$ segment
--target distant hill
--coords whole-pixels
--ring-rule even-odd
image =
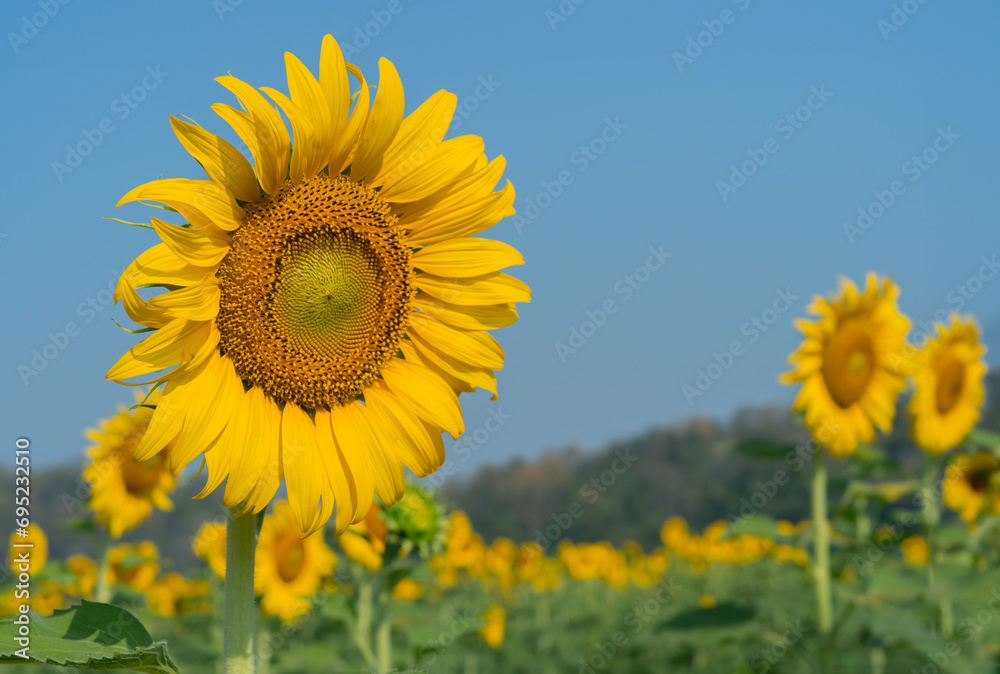
[[[755,492],[769,492],[777,471],[784,471],[790,480],[767,499],[761,511],[773,517],[797,520],[808,517],[808,466],[796,473],[796,463],[736,455],[730,448],[740,440],[764,439],[794,445],[808,439],[805,431],[784,408],[755,408],[738,411],[726,424],[699,418],[653,430],[626,441],[614,443],[599,451],[585,453],[575,446],[550,452],[535,460],[516,460],[502,467],[485,467],[471,477],[446,483],[441,494],[451,506],[467,511],[475,527],[488,541],[500,535],[519,541],[539,539],[540,544],[565,539],[578,542],[608,539],[615,543],[634,538],[648,549],[658,544],[661,525],[669,516],[681,515],[696,527],[739,513]],[[81,466],[65,466],[32,474],[32,518],[48,532],[51,556],[59,558],[79,552],[94,556],[97,548],[92,535],[64,529],[68,520],[83,513],[78,498],[87,494],[79,478]],[[192,500],[201,486],[182,478],[174,495],[175,510],[157,513],[125,539],[130,540],[153,539],[180,570],[195,564],[190,541],[202,522],[223,517],[219,493],[202,500]],[[907,438],[906,418],[900,409],[899,423],[882,445],[908,471],[916,471],[921,457]],[[988,375],[988,395],[981,426],[1000,431],[1000,373]],[[831,471],[834,492],[847,464],[839,461]],[[14,485],[11,473],[0,471],[0,485]],[[9,510],[14,499],[6,498],[4,508]]]

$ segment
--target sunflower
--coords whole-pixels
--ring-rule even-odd
[[[800,320],[795,324],[806,335],[803,343],[788,359],[795,369],[781,376],[783,383],[801,382],[802,386],[793,404],[794,412],[805,411],[805,422],[818,443],[827,447],[834,456],[844,457],[852,454],[859,443],[873,441],[875,426],[884,432],[890,431],[895,412],[896,398],[905,385],[905,339],[910,321],[896,308],[897,289],[887,277],[881,280],[873,273],[869,273],[863,294],[849,279],[842,279],[839,292],[829,299],[816,297],[808,310],[820,317],[816,322]]]
[[[929,544],[926,538],[918,535],[908,537],[902,541],[901,546],[902,556],[907,563],[917,566],[926,566],[930,559],[930,549]]]
[[[159,553],[154,543],[149,540],[134,544],[129,543],[116,545],[108,551],[108,566],[106,579],[109,586],[119,583],[142,592],[150,588],[155,581],[160,568],[159,563]]]
[[[943,500],[946,506],[958,512],[964,521],[972,524],[983,512],[1000,512],[1000,492],[997,488],[998,459],[987,451],[974,454],[957,454],[949,461],[943,483]]]
[[[326,545],[321,535],[306,538],[298,526],[290,503],[282,501],[275,504],[273,514],[266,517],[262,526],[256,553],[255,591],[261,596],[261,608],[265,614],[279,616],[282,621],[289,622],[307,613],[311,609],[307,599],[313,596],[320,588],[324,579],[332,574],[336,563],[336,556]]]
[[[425,589],[422,584],[408,577],[399,581],[392,589],[392,597],[397,600],[407,602],[419,599],[424,595]]]
[[[321,528],[334,510],[337,534],[365,517],[376,493],[389,505],[404,492],[403,464],[420,477],[434,472],[443,462],[442,430],[455,439],[465,430],[457,393],[483,388],[496,395],[495,371],[503,367],[504,351],[488,331],[517,321],[515,303],[531,300],[526,284],[498,270],[524,262],[519,252],[503,242],[473,237],[513,212],[514,189],[509,183],[494,191],[506,165],[503,156],[488,161],[481,138],[469,135],[443,140],[456,106],[456,95],[440,90],[404,119],[404,94],[395,66],[383,58],[375,97],[359,68],[345,61],[334,38],[323,38],[318,79],[292,54],[284,54],[290,93],[261,88],[290,120],[291,138],[279,111],[255,88],[229,75],[216,79],[240,100],[242,111],[221,103],[212,106],[250,149],[253,166],[228,142],[196,125],[172,117],[172,126],[182,145],[204,167],[209,180],[159,179],[131,190],[118,202],[158,201],[187,220],[184,227],[151,218],[151,226],[163,241],[139,256],[124,272],[114,294],[134,321],[156,331],[124,355],[106,375],[116,381],[146,376],[166,387],[137,456],[144,461],[175,441],[170,462],[175,471],[203,453],[209,475],[202,497],[227,480],[222,502],[246,512],[261,512],[285,480],[294,519],[307,534]],[[136,290],[149,286],[166,290],[146,300]],[[359,82],[352,96],[349,75]]]
[[[193,541],[192,546],[195,555],[207,562],[213,573],[220,579],[225,579],[226,563],[226,525],[222,522],[207,522],[200,527]]]
[[[969,316],[964,322],[958,315],[951,315],[951,327],[938,324],[936,338],[929,340],[917,354],[917,369],[914,376],[915,390],[908,407],[908,413],[913,420],[911,432],[916,443],[934,455],[938,455],[961,442],[973,428],[979,419],[979,410],[984,398],[983,379],[987,370],[983,360],[984,348],[980,342],[978,330],[973,319]]]
[[[201,580],[189,581],[178,573],[171,573],[163,577],[145,591],[145,595],[150,609],[153,613],[162,617],[173,617],[179,614],[187,614],[195,612],[201,612],[206,613],[211,611],[211,604],[208,600],[211,591],[211,587],[207,581]]]
[[[66,592],[72,595],[90,599],[93,595],[98,575],[98,563],[82,554],[76,554],[67,558],[65,564],[75,579],[66,585]]]
[[[492,649],[498,649],[502,644],[505,636],[505,632],[507,615],[503,607],[494,605],[490,607],[482,617],[485,623],[478,632],[479,637]]]
[[[175,485],[175,477],[168,468],[169,450],[139,462],[134,461],[135,450],[145,435],[154,411],[145,405],[155,405],[161,399],[158,390],[147,395],[138,392],[136,398],[138,405],[133,412],[120,403],[116,415],[99,422],[100,429],[87,429],[85,435],[95,443],[88,451],[91,462],[84,470],[83,477],[91,486],[90,508],[95,512],[98,522],[107,527],[115,539],[147,520],[154,506],[163,510],[171,510],[173,506],[169,496]]]
[[[17,573],[26,571],[30,576],[34,576],[44,568],[48,559],[48,539],[43,530],[36,524],[32,523],[25,528],[26,536],[19,536],[16,531],[10,535],[9,550],[10,569]],[[28,558],[27,569],[22,569],[19,559],[26,554]]]

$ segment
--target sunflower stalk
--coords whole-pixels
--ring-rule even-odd
[[[815,530],[813,573],[817,604],[819,634],[824,637],[829,637],[833,627],[833,618],[830,570],[830,532],[827,508],[827,471],[825,459],[825,449],[820,449],[814,459],[814,472],[812,484],[812,514]],[[825,671],[825,656],[828,648],[824,648],[820,655],[821,671]]]
[[[238,516],[236,510],[230,510],[227,519],[226,557],[226,573],[224,595],[223,642],[224,674],[255,674],[254,634],[254,568],[257,526],[256,519],[253,515]]]
[[[110,535],[105,530],[100,537],[100,560],[97,575],[95,591],[95,601],[102,603],[109,603],[111,599],[111,585],[108,581],[110,544]]]
[[[926,462],[926,470],[924,496],[922,503],[927,536],[928,553],[927,570],[928,592],[932,595],[936,592],[935,563],[938,551],[938,529],[940,522],[940,504],[936,489],[937,479],[941,469],[940,458],[929,456]],[[939,624],[942,636],[949,637],[953,631],[953,613],[950,599],[946,597],[941,597],[938,604],[939,612]]]
[[[367,574],[362,572],[359,576],[357,591],[356,618],[353,633],[355,643],[365,660],[368,666],[374,669],[378,669],[379,663],[372,648],[372,633],[374,598],[374,584],[372,578]]]

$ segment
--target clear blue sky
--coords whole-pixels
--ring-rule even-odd
[[[992,1],[904,3],[914,14],[896,14],[889,0],[853,0],[837,3],[768,3],[757,0],[664,3],[588,0],[557,21],[559,2],[434,3],[418,0],[347,2],[186,1],[159,3],[10,0],[0,8],[4,143],[0,179],[3,198],[0,250],[4,311],[0,385],[5,444],[21,434],[31,436],[38,466],[77,459],[84,445],[81,430],[131,396],[127,388],[104,380],[104,372],[136,340],[113,325],[122,309],[100,304],[121,268],[156,241],[151,232],[100,219],[104,216],[147,219],[149,209],[113,207],[127,189],[157,177],[205,177],[173,136],[167,115],[185,115],[239,143],[208,106],[232,98],[213,78],[229,72],[255,85],[286,89],[282,53],[290,50],[314,68],[323,34],[332,33],[374,81],[379,55],[393,60],[402,76],[409,111],[440,87],[456,92],[467,115],[454,132],[483,135],[488,155],[505,154],[523,221],[506,220],[488,233],[521,249],[528,263],[515,271],[535,292],[517,325],[498,334],[508,353],[496,404],[485,395],[462,396],[468,430],[487,440],[477,451],[454,452],[461,471],[575,442],[587,448],[695,414],[723,418],[739,405],[789,401],[793,393],[774,381],[799,338],[791,326],[814,292],[828,293],[841,273],[860,280],[869,269],[889,274],[902,286],[901,306],[914,319],[955,307],[948,293],[980,271],[982,256],[1000,255],[997,127],[1000,5]],[[964,301],[990,333],[1000,332],[1000,274]],[[723,375],[690,404],[681,389],[737,339],[743,347]],[[70,321],[78,330],[26,385],[19,371]],[[843,227],[887,189],[894,201],[852,244]],[[750,157],[767,158],[737,189],[719,188]],[[89,155],[69,167],[66,147],[94,138],[105,130]],[[799,296],[788,311],[768,315],[780,289]],[[605,304],[615,310],[596,331],[582,324]],[[573,354],[556,346],[571,343],[572,327],[589,335]],[[504,425],[492,434],[483,426],[491,410],[503,412]],[[774,323],[751,343],[753,317]],[[559,197],[536,199],[547,182],[553,192],[562,177]],[[650,246],[671,255],[663,264],[649,252]]]

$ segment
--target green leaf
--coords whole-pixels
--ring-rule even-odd
[[[760,514],[755,514],[748,517],[735,520],[724,533],[720,540],[725,540],[739,536],[746,535],[755,535],[764,537],[773,540],[777,540],[787,538],[779,532],[777,521],[768,516]]]
[[[16,618],[0,621],[0,664],[52,664],[87,670],[129,669],[149,674],[177,674],[178,670],[168,655],[165,642],[155,642],[136,617],[126,610],[114,606],[84,600],[80,605],[55,611],[51,616],[43,617],[32,611]],[[19,651],[27,656],[27,660],[16,653],[24,647],[24,642],[18,642],[21,625],[15,624],[15,619],[28,620],[27,650]]]
[[[996,450],[1000,449],[1000,434],[990,431],[982,429],[975,429],[968,435],[968,440],[975,444],[984,446],[988,448]]]
[[[685,630],[730,627],[750,621],[755,615],[755,609],[751,607],[732,604],[720,604],[713,608],[698,608],[685,611],[658,626],[658,631],[669,630]]]
[[[794,452],[796,448],[794,444],[788,443],[777,443],[761,439],[751,439],[738,442],[732,446],[732,452],[753,458],[764,459],[782,459],[790,452]]]

